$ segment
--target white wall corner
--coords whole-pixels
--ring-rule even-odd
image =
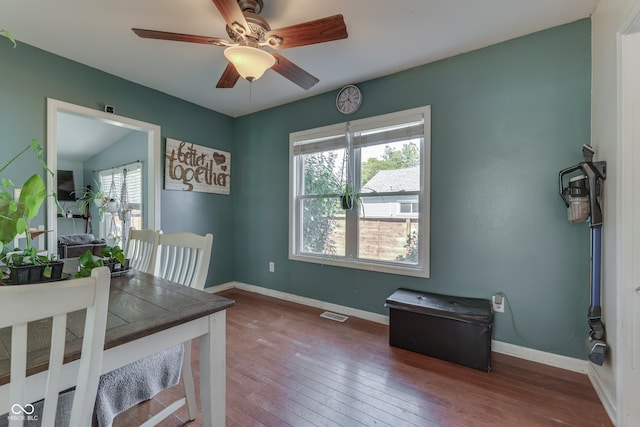
[[[610,390],[605,384],[599,375],[598,370],[593,367],[589,362],[588,366],[588,370],[587,374],[590,381],[604,408],[611,420],[613,425],[616,425],[617,413],[617,406],[614,397],[611,395]]]

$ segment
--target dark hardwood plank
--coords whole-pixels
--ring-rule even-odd
[[[491,374],[388,346],[388,327],[356,318],[340,323],[320,318],[321,310],[237,290],[228,290],[219,295],[235,300],[236,304],[227,310],[227,426],[476,426],[548,426],[552,425],[607,426],[612,425],[586,376],[494,353]],[[153,399],[118,416],[113,425],[117,427],[129,426],[141,414],[155,413],[154,408],[167,405],[182,386],[161,392]],[[201,416],[189,424],[185,407],[160,424],[164,426],[201,426]],[[194,343],[192,363],[198,393],[199,356],[198,345]]]

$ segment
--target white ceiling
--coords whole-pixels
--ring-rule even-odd
[[[179,42],[139,38],[131,31],[132,27],[227,38],[224,22],[211,0],[2,0],[0,7],[0,27],[8,30],[20,41],[219,112],[235,117],[333,90],[350,83],[357,83],[590,16],[599,0],[265,0],[261,16],[275,29],[340,13],[344,18],[349,35],[347,39],[279,51],[288,59],[318,78],[320,82],[307,92],[271,70],[251,85],[242,78],[233,89],[215,89],[216,83],[227,65],[221,47]]]
[[[57,117],[57,151],[59,159],[81,163],[94,156],[98,153],[102,152],[134,130],[127,127],[114,125],[110,123],[92,118],[84,117],[66,113],[58,112]]]

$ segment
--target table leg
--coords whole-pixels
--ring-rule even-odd
[[[200,337],[200,395],[203,419],[203,426],[208,427],[225,427],[226,417],[226,311],[222,310],[209,316],[209,333]]]

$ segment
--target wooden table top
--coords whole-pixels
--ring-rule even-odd
[[[217,295],[180,285],[146,273],[133,270],[118,277],[112,277],[111,281],[105,343],[105,350],[175,326],[228,308],[234,305],[234,301]],[[29,347],[27,376],[47,369],[51,329],[51,318],[30,323],[28,327],[28,342]],[[85,314],[85,310],[69,313],[67,325],[67,341],[65,351],[65,363],[78,359],[80,355]],[[0,329],[0,386],[9,382],[11,336],[9,328]],[[57,285],[52,281],[51,286]]]

